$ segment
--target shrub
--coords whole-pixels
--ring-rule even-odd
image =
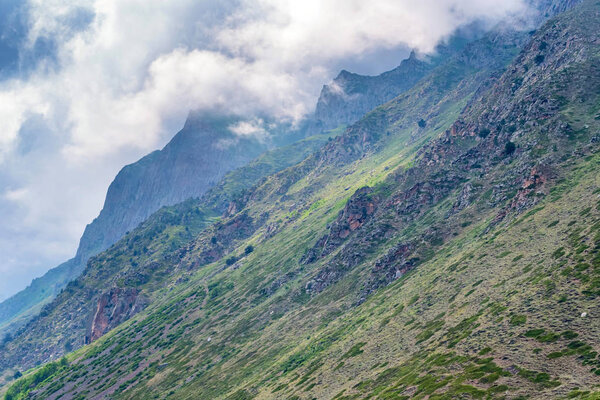
[[[505,154],[507,155],[511,155],[516,150],[516,146],[513,142],[509,141],[505,144]]]
[[[345,359],[357,356],[363,353],[362,347],[366,345],[366,343],[364,342],[359,342],[350,348],[341,358],[341,359]]]
[[[236,263],[237,261],[237,257],[233,256],[230,257],[225,260],[227,266],[230,266]]]
[[[545,56],[541,54],[539,54],[534,58],[534,63],[535,61],[536,65],[539,65],[544,62],[545,58]]]
[[[545,330],[543,329],[533,329],[528,331],[523,334],[527,337],[532,337],[534,338],[539,336],[545,333]]]
[[[483,138],[487,137],[490,133],[490,129],[484,128],[483,128],[478,131],[478,136],[482,138]]]

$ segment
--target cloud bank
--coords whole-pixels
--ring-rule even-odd
[[[491,25],[503,20],[520,21],[529,11],[523,0],[368,0],[238,0],[231,1],[163,0],[31,0],[19,10],[27,28],[20,41],[20,72],[0,81],[0,217],[6,222],[0,228],[0,274],[5,277],[0,285],[0,299],[23,287],[35,275],[73,255],[83,228],[99,211],[107,186],[121,166],[164,144],[182,124],[190,109],[215,110],[226,109],[249,117],[249,123],[231,128],[242,136],[259,128],[252,117],[263,114],[280,120],[297,121],[313,110],[321,85],[335,75],[340,66],[374,54],[398,54],[411,47],[427,53],[460,26],[479,19]],[[40,42],[45,49],[31,67],[27,54],[39,54]],[[380,72],[394,65],[378,65],[379,57],[369,61]]]

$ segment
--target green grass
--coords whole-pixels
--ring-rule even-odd
[[[523,138],[515,139],[520,149],[510,160],[492,154],[505,143],[485,149],[487,169],[483,177],[479,168],[467,168],[453,181],[451,172],[429,160],[423,151],[438,143],[452,162],[492,141],[497,125],[485,139],[444,134],[473,94],[476,70],[468,73],[455,63],[418,88],[425,93],[434,93],[436,79],[449,85],[439,97],[415,96],[415,91],[379,108],[320,153],[257,184],[241,208],[254,223],[243,235],[244,224],[230,225],[236,216],[183,214],[203,221],[188,241],[179,213],[167,210],[145,227],[148,249],[165,249],[164,274],[146,285],[152,300],[147,308],[94,343],[70,354],[67,365],[32,370],[13,386],[14,395],[23,397],[33,389],[38,399],[60,394],[73,398],[110,392],[115,399],[148,399],[159,393],[171,398],[259,399],[280,398],[394,399],[511,398],[592,398],[600,382],[597,340],[600,330],[591,314],[600,296],[600,211],[596,208],[600,160],[581,135],[549,137],[548,127],[537,120]],[[376,215],[326,256],[308,264],[300,262],[304,254],[331,231],[328,227],[357,189],[369,185],[380,198]],[[146,261],[138,230],[108,253],[99,257],[85,278],[98,280],[120,271],[137,271],[131,260],[141,265]],[[516,182],[525,180],[532,167],[543,162],[552,163],[554,174],[536,195],[526,195]],[[587,113],[586,103],[565,100],[565,117],[574,124]],[[538,139],[561,144],[560,150],[544,152],[524,151]],[[461,208],[455,207],[467,180],[477,190],[472,202]],[[222,255],[201,265],[195,263],[206,250],[214,250],[222,244]],[[430,116],[421,137],[414,138],[412,127],[426,111]],[[331,281],[318,291],[307,291],[308,284],[323,276]],[[479,109],[487,104],[475,101],[466,116],[477,122]],[[516,119],[507,123],[516,134],[527,124]],[[227,242],[222,232],[230,226],[235,238]],[[243,257],[228,267],[223,260],[233,255]],[[165,250],[185,243],[187,251]],[[520,197],[528,201],[521,207],[512,207]],[[521,67],[506,70],[510,73],[524,73]],[[36,375],[41,382],[23,384]],[[536,84],[554,85],[555,79]],[[383,116],[392,122],[380,126]],[[424,182],[436,189],[421,189]],[[250,244],[255,251],[244,254]]]

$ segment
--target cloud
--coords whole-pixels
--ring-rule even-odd
[[[241,121],[235,124],[231,125],[228,129],[238,137],[250,137],[255,138],[259,140],[264,141],[269,137],[269,132],[264,128],[265,122],[259,118],[255,118],[247,121]]]
[[[28,29],[20,47],[24,53],[31,52],[40,43],[48,43],[50,56],[38,59],[33,71],[0,82],[0,214],[15,225],[0,227],[0,253],[9,255],[0,262],[0,271],[9,275],[19,269],[26,276],[42,271],[43,267],[29,268],[71,254],[84,226],[98,213],[108,183],[122,165],[132,161],[160,146],[180,127],[190,109],[225,110],[245,116],[247,122],[231,128],[239,135],[264,135],[255,115],[295,122],[312,110],[322,84],[327,82],[341,65],[381,51],[395,52],[408,47],[427,53],[460,26],[479,19],[491,25],[501,20],[517,20],[528,14],[524,0],[370,0],[241,0],[237,1],[157,0],[29,0],[26,6]],[[35,237],[36,250],[27,244]],[[0,292],[10,290],[0,286]]]

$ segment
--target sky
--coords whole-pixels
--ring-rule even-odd
[[[414,48],[421,54],[430,53],[458,27],[479,20],[492,26],[500,21],[520,21],[531,12],[522,0],[225,0],[221,1],[195,0],[0,0],[0,301],[22,289],[34,278],[73,256],[84,228],[100,211],[107,188],[119,169],[163,145],[182,127],[189,110],[219,111],[225,109],[243,116],[266,115],[286,122],[297,122],[313,111],[321,87],[344,69],[365,74],[377,74],[393,68]]]

